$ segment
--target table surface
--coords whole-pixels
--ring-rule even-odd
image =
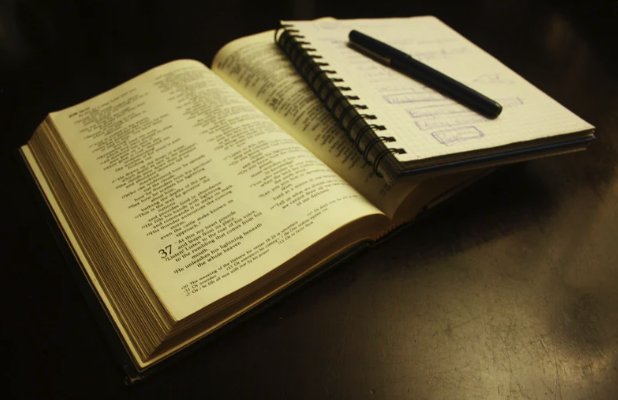
[[[379,399],[618,399],[618,79],[618,4],[614,1],[501,1],[387,1],[364,3],[357,1],[228,1],[209,6],[206,2],[170,1],[49,2],[13,0],[0,4],[0,130],[2,189],[0,200],[3,304],[1,353],[5,385],[15,397],[157,398],[161,395],[210,398]],[[598,139],[584,152],[530,162],[510,167],[501,175],[483,181],[397,237],[334,270],[138,386],[125,388],[122,373],[87,307],[13,157],[14,149],[23,144],[48,112],[76,104],[157,65],[178,58],[194,58],[209,64],[217,49],[233,39],[276,27],[278,19],[310,19],[330,15],[340,18],[435,15],[596,127]]]

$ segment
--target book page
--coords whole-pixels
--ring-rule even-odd
[[[366,104],[370,113],[377,116],[375,123],[386,126],[388,134],[398,140],[387,145],[394,148],[403,148],[407,153],[395,155],[401,161],[411,161],[501,146],[564,134],[585,131],[594,128],[573,114],[498,61],[434,17],[343,20],[283,21],[292,25],[329,65],[328,69],[335,71],[360,99],[355,103]],[[497,119],[490,120],[404,75],[348,47],[348,34],[353,28],[405,52],[421,62],[474,89],[501,104],[504,110]]]
[[[375,175],[371,166],[364,161],[363,157],[334,119],[273,40],[273,31],[259,34],[239,39],[229,43],[220,50],[213,60],[212,69],[233,87],[318,157],[391,218],[395,215],[397,208],[417,185],[414,180],[397,181],[394,187]]]
[[[173,317],[179,320],[254,281],[338,228],[361,217],[382,214],[325,165],[200,63],[195,61],[177,61],[156,68],[114,89],[81,104],[50,115],[58,132],[150,284]]]

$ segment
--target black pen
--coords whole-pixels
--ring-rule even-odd
[[[349,34],[351,47],[385,64],[455,100],[465,106],[489,118],[496,118],[502,112],[502,106],[493,100],[438,71],[414,59],[410,55],[353,29]]]

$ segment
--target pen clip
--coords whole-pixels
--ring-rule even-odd
[[[348,46],[361,53],[371,58],[388,66],[392,65],[391,64],[391,59],[388,58],[371,51],[354,42],[347,42]]]

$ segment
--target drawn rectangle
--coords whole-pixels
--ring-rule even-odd
[[[419,129],[425,130],[454,127],[460,125],[465,125],[473,123],[484,122],[488,120],[486,118],[476,113],[470,112],[471,113],[460,114],[451,116],[447,116],[439,118],[425,118],[414,121]]]
[[[433,101],[437,101],[444,100],[444,96],[436,92],[430,91],[422,91],[420,92],[409,92],[397,94],[385,95],[383,97],[388,103],[393,104],[411,103],[416,102]]]
[[[413,107],[408,107],[407,111],[412,117],[439,116],[457,114],[471,112],[468,108],[456,103],[449,99],[446,99],[441,102],[435,102],[420,104],[416,104],[412,103]]]
[[[453,144],[469,140],[481,138],[485,135],[475,127],[471,126],[465,126],[467,127],[462,127],[433,132],[432,131],[432,136],[442,144],[449,146]]]

